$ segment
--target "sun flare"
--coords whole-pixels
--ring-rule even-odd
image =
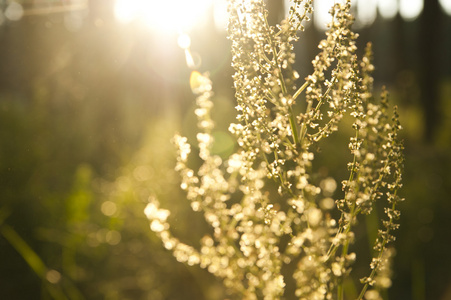
[[[196,25],[206,20],[207,11],[211,6],[214,0],[193,0],[189,1],[181,0],[167,0],[163,1],[159,0],[116,0],[115,5],[115,15],[118,20],[123,23],[128,23],[132,21],[138,20],[150,28],[156,30],[166,32],[183,31],[187,31]]]

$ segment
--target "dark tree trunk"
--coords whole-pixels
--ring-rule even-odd
[[[441,26],[442,13],[439,6],[438,0],[426,0],[424,3],[424,9],[420,19],[420,43],[419,47],[420,53],[420,76],[421,100],[425,116],[425,140],[429,141],[433,140],[435,131],[440,122],[439,105],[439,98],[440,58],[438,50],[440,48]]]

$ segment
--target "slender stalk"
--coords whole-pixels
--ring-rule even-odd
[[[363,298],[369,286],[369,282],[373,280],[376,274],[381,263],[381,260],[383,255],[387,249],[386,246],[389,241],[387,237],[390,236],[390,230],[392,224],[393,226],[393,218],[390,218],[389,223],[386,234],[381,244],[380,251],[377,258],[377,262],[369,276],[359,295],[358,300],[364,299]],[[391,209],[394,210],[396,209],[396,203],[395,201],[392,205]],[[395,194],[396,196],[396,191]]]
[[[284,95],[285,97],[288,93],[282,70],[278,62],[278,58],[276,46],[270,34],[268,34],[269,41],[273,54],[273,64],[276,68],[279,81],[283,97]],[[288,105],[290,127],[292,132],[293,137],[293,141],[295,145],[299,145],[300,143],[297,126],[294,114],[291,105]],[[267,16],[264,12],[264,18],[266,29],[270,33],[270,27],[267,18]],[[306,82],[303,86],[305,85],[305,87],[300,89],[294,94],[297,96],[292,98],[294,99],[307,87]]]
[[[306,81],[295,93],[293,96],[293,100],[295,100],[305,89],[306,88],[307,88],[310,82],[308,81]]]
[[[28,265],[41,280],[46,283],[45,288],[54,299],[61,300],[69,299],[59,284],[54,284],[49,282],[46,277],[47,271],[50,270],[39,256],[27,243],[13,228],[6,224],[2,224],[0,228],[0,233],[22,257]],[[84,299],[84,297],[74,284],[69,281],[65,281],[66,287],[66,291],[69,295],[71,299]]]
[[[327,89],[325,93],[322,96],[320,100],[315,108],[313,115],[314,116],[320,108],[324,102],[324,101],[331,90],[332,87],[336,80],[336,77],[333,77],[330,84]]]
[[[336,79],[337,78],[333,77],[329,86],[326,91],[322,96],[315,108],[313,112],[312,116],[314,116],[320,108],[322,104],[323,104],[326,97],[329,93],[330,92],[332,87],[336,80]],[[303,140],[307,133],[307,125],[304,121],[301,127],[300,139],[299,144],[303,145],[302,144]],[[312,108],[311,107],[311,102],[309,102],[307,106],[306,113],[309,114]],[[309,86],[305,84],[307,83],[307,82],[302,86]],[[302,87],[298,90],[299,92],[302,88]]]
[[[294,144],[297,145],[301,144],[300,143],[295,117],[291,106],[289,106],[289,121],[290,125],[293,135]]]

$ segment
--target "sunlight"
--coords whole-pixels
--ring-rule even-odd
[[[128,23],[130,22],[137,17],[139,10],[139,6],[138,6],[140,1],[134,0],[116,0],[114,8],[114,12],[116,19],[122,23]]]
[[[222,30],[222,31],[226,30],[228,22],[228,20],[227,5],[228,5],[226,0],[213,0],[213,14],[215,26],[218,30]]]
[[[212,0],[193,0],[189,1],[179,0],[164,1],[156,0],[116,0],[114,12],[117,20],[123,23],[128,23],[135,20],[141,21],[147,26],[152,29],[164,32],[188,31],[194,26],[206,20],[207,11],[212,4]]]
[[[191,38],[186,34],[180,34],[177,41],[178,45],[183,49],[188,49],[191,45]]]

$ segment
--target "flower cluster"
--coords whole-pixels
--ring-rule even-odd
[[[237,123],[230,125],[229,129],[237,138],[238,150],[226,160],[211,154],[213,122],[210,117],[212,86],[207,74],[193,73],[191,80],[193,91],[197,96],[198,139],[199,153],[202,163],[198,170],[191,169],[187,164],[191,148],[186,138],[176,135],[174,141],[179,151],[176,169],[182,177],[181,188],[186,191],[192,210],[202,212],[213,233],[203,236],[199,250],[181,242],[171,234],[168,221],[169,211],[159,208],[158,202],[153,199],[145,210],[151,222],[151,228],[161,239],[165,247],[173,252],[178,261],[192,265],[199,265],[222,279],[229,292],[243,299],[279,299],[286,293],[288,281],[294,283],[293,291],[298,299],[344,299],[343,283],[349,275],[357,255],[350,251],[354,238],[354,229],[360,214],[370,214],[377,203],[384,205],[387,218],[383,220],[375,245],[370,275],[362,279],[361,299],[378,297],[380,290],[390,286],[388,262],[392,251],[386,245],[394,239],[393,232],[398,226],[399,213],[398,208],[403,158],[398,133],[401,128],[396,111],[390,119],[386,91],[378,101],[372,95],[372,69],[370,44],[361,60],[357,59],[355,42],[357,35],[351,29],[353,18],[350,12],[350,0],[343,4],[335,4],[331,9],[332,20],[325,38],[319,45],[319,53],[312,62],[314,71],[299,88],[295,87],[300,77],[293,67],[295,61],[294,46],[312,11],[312,0],[293,0],[287,18],[275,27],[268,24],[264,0],[229,0],[229,37],[232,43],[232,65],[236,71],[233,76],[237,107]],[[344,117],[351,118],[354,133],[349,142],[352,161],[348,163],[349,177],[342,181],[342,192],[337,191],[337,180],[314,171],[315,154],[318,144],[328,148],[327,137],[340,129]]]

